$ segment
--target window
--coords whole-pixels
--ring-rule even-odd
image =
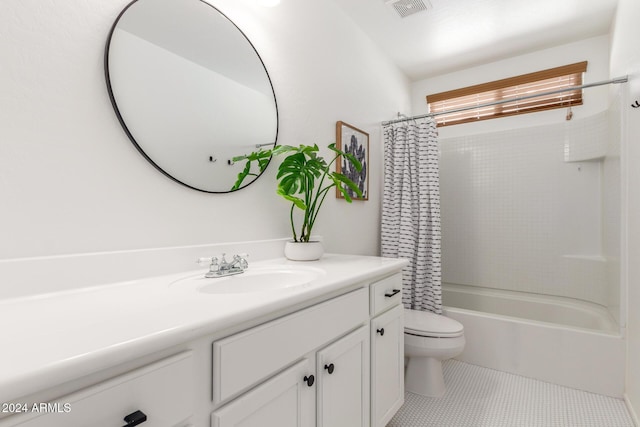
[[[430,113],[438,113],[435,117],[438,126],[445,126],[520,114],[573,106],[582,104],[582,90],[579,89],[544,95],[544,93],[582,85],[582,78],[587,66],[587,61],[564,66],[468,87],[426,96]],[[498,101],[506,101],[500,104],[485,106],[481,105]],[[527,96],[527,99],[510,101],[509,100]],[[460,109],[466,110],[448,113],[443,112]]]

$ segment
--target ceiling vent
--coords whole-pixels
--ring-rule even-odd
[[[385,0],[385,3],[393,6],[396,11],[400,16],[400,17],[404,18],[422,11],[425,11],[433,7],[428,0]]]

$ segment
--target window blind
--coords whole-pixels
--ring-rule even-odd
[[[582,78],[587,66],[587,61],[564,66],[482,84],[426,96],[430,113],[439,113],[435,118],[438,126],[444,126],[533,112],[579,105],[583,104],[582,95],[582,90],[573,90],[521,100],[515,99],[524,96],[528,97],[547,92],[583,85]],[[515,101],[495,105],[483,106],[484,104],[500,101],[507,101],[511,99]],[[464,111],[445,113],[448,111],[478,106]]]

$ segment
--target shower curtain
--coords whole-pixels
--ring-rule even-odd
[[[403,271],[403,284],[402,301],[405,308],[432,312],[442,314],[441,267],[441,242],[438,149],[436,126],[434,118],[428,118],[423,122],[384,126],[384,184],[382,210],[381,239],[382,256],[408,259],[410,263]]]

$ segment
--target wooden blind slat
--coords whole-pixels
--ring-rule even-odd
[[[503,100],[507,101],[511,98],[518,98],[557,90],[574,86],[582,86],[582,73],[586,71],[587,61],[578,63],[487,83],[426,96],[431,113],[441,113],[436,118],[438,126],[444,126],[499,117],[578,105],[582,105],[582,90],[577,90],[564,92],[510,102],[476,108],[472,107]],[[454,113],[445,112],[461,108],[470,108],[467,110]]]
[[[445,99],[455,98],[472,94],[514,86],[534,81],[538,81],[573,74],[580,74],[586,71],[587,65],[587,61],[577,63],[568,65],[540,71],[518,76],[480,84],[430,95],[427,96],[427,103],[436,102]]]

